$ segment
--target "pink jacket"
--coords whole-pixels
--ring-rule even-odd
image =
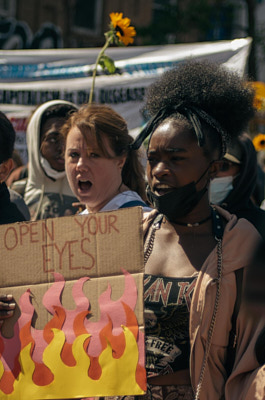
[[[265,323],[265,321],[254,320],[241,305],[237,321],[237,337],[238,335],[236,358],[232,373],[227,379],[224,365],[226,358],[229,333],[231,329],[231,322],[236,296],[236,284],[234,270],[247,266],[253,253],[253,250],[261,238],[254,226],[244,219],[240,219],[219,207],[216,207],[219,213],[228,221],[224,230],[222,246],[223,267],[219,302],[212,336],[209,340],[209,332],[216,299],[217,283],[217,252],[215,248],[206,259],[198,276],[196,286],[193,294],[190,315],[190,340],[191,344],[190,365],[191,382],[195,393],[200,385],[200,395],[195,399],[206,400],[265,400],[265,368],[260,366],[255,358],[254,347],[258,336]],[[154,212],[148,214],[143,230],[147,230],[154,218],[149,218]],[[209,342],[210,342],[208,358],[206,355]]]

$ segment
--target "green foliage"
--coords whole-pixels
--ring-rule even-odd
[[[115,64],[113,60],[109,57],[104,54],[100,57],[99,62],[99,64],[103,70],[106,69],[110,74],[114,74],[116,70]]]

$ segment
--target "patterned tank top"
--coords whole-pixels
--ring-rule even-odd
[[[191,277],[179,278],[166,277],[150,275],[144,275],[144,297],[145,319],[146,364],[147,377],[168,374],[180,370],[189,368],[190,345],[189,336],[189,318],[191,301],[196,282],[196,276]]]

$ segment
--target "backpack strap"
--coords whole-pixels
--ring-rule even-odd
[[[232,327],[229,336],[229,340],[227,350],[227,358],[225,366],[226,371],[228,376],[231,374],[233,367],[235,359],[236,353],[237,338],[236,329],[236,324],[239,311],[241,303],[242,293],[243,272],[243,268],[241,268],[235,271],[236,285],[237,294],[232,317],[231,322],[232,320]]]
[[[223,237],[224,229],[224,225],[221,217],[218,213],[216,209],[213,206],[212,208],[212,226],[213,232],[215,239],[221,240]]]
[[[231,330],[229,334],[229,338],[227,350],[227,357],[225,367],[228,377],[231,374],[235,360],[237,339],[236,328],[237,319],[241,303],[242,295],[243,271],[243,267],[234,272],[236,281],[236,298],[233,312],[231,320],[232,324]],[[218,239],[222,238],[224,229],[222,221],[220,217],[213,206],[213,231],[216,238]]]
[[[131,201],[124,203],[121,207],[120,205],[119,209],[124,208],[139,206],[145,207],[147,206],[144,202],[137,200],[133,200],[135,201]]]

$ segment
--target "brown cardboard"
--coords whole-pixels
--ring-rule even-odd
[[[64,278],[65,283],[60,296],[61,305],[69,310],[75,310],[76,305],[72,292],[74,285],[83,277],[89,278],[82,286],[83,295],[89,299],[89,321],[96,322],[100,319],[100,313],[98,301],[101,294],[111,288],[111,301],[115,302],[125,293],[125,276],[123,270],[128,272],[135,283],[138,294],[137,301],[134,311],[138,322],[139,328],[143,333],[143,274],[144,268],[143,257],[142,210],[138,207],[94,214],[64,217],[38,221],[12,224],[0,226],[0,244],[1,264],[0,285],[2,294],[13,294],[17,306],[14,317],[5,321],[2,327],[2,336],[12,339],[15,324],[20,316],[19,298],[30,289],[30,298],[35,312],[32,327],[42,331],[45,326],[53,317],[42,303],[45,294],[49,288],[53,287],[55,279],[54,273],[59,274]],[[97,395],[108,395],[103,391]],[[59,398],[55,396],[46,398]],[[92,395],[87,392],[86,396]],[[79,397],[78,393],[74,397]]]

